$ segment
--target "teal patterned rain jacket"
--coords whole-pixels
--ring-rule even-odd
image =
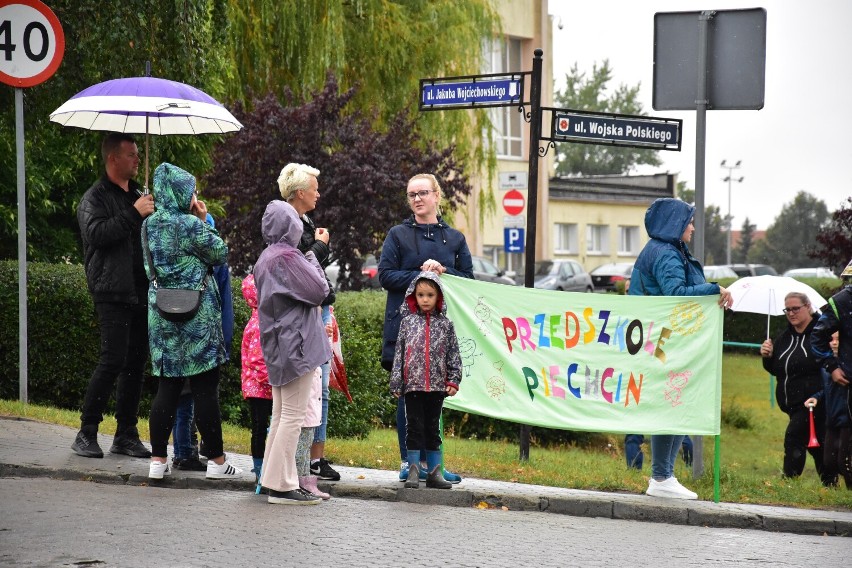
[[[155,169],[153,184],[156,212],[145,220],[149,247],[156,269],[156,279],[159,286],[170,288],[201,289],[202,279],[207,281],[198,313],[192,320],[185,322],[171,322],[161,317],[155,306],[156,290],[152,282],[148,291],[148,321],[152,371],[154,376],[169,377],[185,377],[200,374],[225,362],[225,349],[221,318],[221,305],[217,286],[212,276],[208,274],[208,267],[226,262],[228,249],[216,230],[190,213],[190,206],[196,183],[195,177],[182,169],[164,162]],[[151,277],[151,268],[145,255],[146,273]]]

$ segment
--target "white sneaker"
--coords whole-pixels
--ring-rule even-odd
[[[163,479],[164,475],[171,475],[171,468],[169,463],[167,462],[162,463],[157,461],[150,461],[148,477],[152,479]]]
[[[689,490],[680,484],[675,477],[671,477],[661,482],[659,482],[651,478],[649,484],[646,494],[650,496],[659,497],[679,499],[693,500],[697,499],[697,494]]]
[[[226,459],[221,465],[217,464],[212,460],[208,460],[206,474],[206,479],[233,479],[237,478],[243,474],[243,470],[234,466]]]

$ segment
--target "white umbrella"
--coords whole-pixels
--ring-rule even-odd
[[[727,288],[731,294],[733,299],[732,310],[736,311],[763,314],[767,314],[767,338],[769,334],[769,316],[784,314],[784,299],[789,292],[800,292],[807,296],[813,309],[818,310],[826,304],[826,300],[810,286],[793,278],[780,276],[764,275],[760,276],[744,277],[734,282]]]
[[[148,138],[150,134],[164,135],[183,134],[226,133],[240,130],[243,126],[225,107],[201,90],[183,83],[152,77],[133,77],[107,81],[91,86],[72,97],[50,115],[50,120],[66,126],[73,126],[87,129],[128,133],[145,134],[145,190],[148,185]]]

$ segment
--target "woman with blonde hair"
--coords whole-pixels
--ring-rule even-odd
[[[422,173],[412,176],[407,185],[406,195],[412,215],[399,224],[390,229],[384,242],[378,268],[380,283],[387,291],[381,363],[386,370],[391,371],[402,316],[399,310],[409,284],[422,271],[433,272],[438,275],[447,274],[473,279],[472,258],[463,234],[446,223],[440,215],[439,206],[442,196],[441,187],[433,174]],[[406,440],[406,417],[404,404],[401,397],[398,404],[397,419],[398,441],[401,455],[400,480],[407,479],[409,468]],[[458,483],[462,478],[444,470],[444,477],[452,483]]]

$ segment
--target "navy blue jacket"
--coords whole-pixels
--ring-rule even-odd
[[[473,279],[473,268],[471,255],[464,236],[461,232],[452,228],[439,217],[437,224],[417,224],[413,215],[400,224],[391,228],[384,242],[378,268],[380,284],[388,291],[383,330],[383,345],[381,359],[382,367],[390,371],[393,363],[395,348],[402,316],[399,309],[405,297],[405,293],[410,283],[421,272],[420,268],[425,261],[431,259],[441,263],[449,274]]]

